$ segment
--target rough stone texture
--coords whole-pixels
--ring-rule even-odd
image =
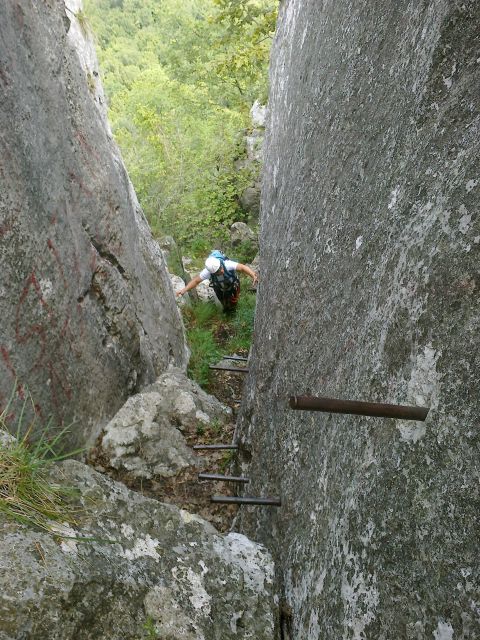
[[[241,193],[240,198],[240,203],[243,210],[258,217],[260,209],[261,189],[261,182],[255,182],[253,186],[249,186]]]
[[[232,411],[202,390],[196,383],[188,379],[181,370],[171,369],[160,377],[144,391],[130,398],[105,428],[99,447],[103,457],[113,469],[129,472],[132,477],[150,479],[157,476],[168,477],[174,476],[188,467],[201,467],[202,460],[196,457],[188,446],[182,433],[195,427],[199,424],[208,425],[214,421],[223,422],[231,419]]]
[[[230,242],[233,247],[237,246],[245,242],[256,242],[257,238],[256,234],[252,231],[248,225],[242,222],[236,222],[231,225],[230,230]]]
[[[78,489],[81,506],[78,527],[54,525],[54,530],[66,537],[55,537],[0,518],[0,640],[88,640],[136,640],[147,637],[145,623],[161,640],[271,640],[273,632],[273,567],[270,557],[263,548],[239,534],[221,535],[207,522],[175,507],[142,497],[79,463],[70,461],[57,468],[54,479]],[[94,542],[82,542],[79,538],[94,538]]]
[[[251,114],[253,129],[249,131],[245,137],[246,156],[235,163],[238,169],[248,168],[253,169],[257,173],[260,171],[263,160],[263,146],[265,133],[264,124],[265,126],[266,107],[262,106],[256,101],[252,107],[250,114]],[[252,182],[240,195],[240,203],[243,210],[250,214],[253,219],[258,220],[260,209],[261,187],[261,178]]]
[[[261,281],[256,312],[255,337],[238,436],[251,455],[251,465],[243,464],[253,481],[248,494],[282,494],[283,508],[242,510],[242,530],[267,544],[276,556],[279,584],[284,588],[285,612],[292,608],[292,620],[285,614],[282,637],[298,640],[479,639],[479,464],[479,267],[480,3],[474,1],[395,2],[291,0],[283,3],[273,56],[265,164],[261,244]],[[310,394],[352,399],[424,405],[432,407],[425,423],[290,411],[287,398],[294,394]]]
[[[178,292],[184,288],[185,284],[184,280],[179,276],[170,273],[169,275],[172,286],[174,293]],[[177,304],[180,306],[184,306],[188,301],[188,297],[182,296],[176,298]]]
[[[267,108],[265,105],[261,105],[257,99],[252,106],[250,113],[254,127],[265,127]]]
[[[209,279],[204,281],[200,282],[194,290],[197,294],[198,298],[202,301],[209,301],[214,303],[221,307],[221,304],[215,294],[213,288],[209,286]]]
[[[17,378],[20,397],[27,384],[43,419],[53,414],[56,422],[75,421],[72,438],[83,443],[98,423],[105,423],[132,393],[152,381],[172,362],[181,368],[187,362],[183,330],[160,249],[153,240],[134,193],[117,148],[110,137],[92,67],[92,81],[85,66],[91,57],[84,52],[92,45],[84,40],[84,50],[76,51],[81,41],[79,25],[70,26],[74,17],[61,0],[45,2],[24,0],[2,3],[0,29],[0,237],[2,248],[0,255],[0,307],[2,318],[0,342],[0,405],[4,404]],[[74,11],[79,2],[71,2]]]

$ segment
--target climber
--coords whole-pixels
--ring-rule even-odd
[[[231,260],[225,256],[222,252],[215,250],[209,255],[205,261],[205,268],[184,287],[176,293],[176,296],[182,296],[190,290],[194,288],[203,281],[209,279],[211,286],[222,305],[224,312],[231,313],[235,311],[240,292],[240,281],[236,272],[242,272],[247,274],[252,280],[253,285],[257,284],[258,280],[258,275],[249,267],[245,265]]]

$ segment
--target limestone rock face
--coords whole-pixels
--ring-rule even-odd
[[[478,449],[479,445],[480,226],[480,124],[479,3],[440,0],[387,3],[290,0],[283,2],[274,51],[265,158],[261,234],[261,274],[255,322],[255,335],[238,436],[252,457],[244,460],[251,495],[282,494],[281,509],[242,512],[242,530],[267,544],[275,554],[279,582],[293,617],[284,616],[284,637],[306,640],[329,639],[381,640],[472,639],[480,637],[480,620],[475,608],[480,586]],[[301,394],[429,406],[426,423],[293,411],[288,408],[288,396]]]
[[[206,393],[194,382],[188,379],[182,371],[171,369],[141,393],[131,397],[107,425],[101,439],[101,454],[113,469],[130,473],[133,478],[172,477],[188,467],[200,467],[201,460],[195,457],[192,451],[187,445],[183,433],[199,424],[207,425],[214,421],[224,422],[231,419],[231,410]]]
[[[0,177],[0,308],[2,319],[0,342],[0,405],[4,404],[17,379],[19,397],[27,384],[35,401],[37,413],[45,419],[53,413],[55,422],[74,423],[72,439],[83,443],[97,423],[105,424],[130,394],[155,379],[172,363],[183,368],[186,358],[183,330],[160,249],[153,240],[118,151],[109,133],[94,67],[88,67],[91,56],[80,50],[82,30],[75,23],[79,2],[71,0],[68,10],[61,0],[46,2],[24,0],[3,3],[0,25]]]
[[[271,640],[273,632],[273,568],[270,556],[263,548],[239,534],[220,535],[212,526],[200,518],[174,507],[144,497],[76,462],[70,461],[58,467],[54,475],[56,480],[78,489],[81,506],[78,527],[56,526],[60,538],[0,519],[0,639],[5,640],[27,638],[34,640],[137,640],[148,636],[171,640]]]

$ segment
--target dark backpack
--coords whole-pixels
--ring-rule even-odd
[[[215,250],[210,253],[209,257],[214,257],[219,260],[223,269],[223,273],[220,277],[213,274],[210,275],[210,281],[209,286],[225,291],[230,289],[234,289],[239,282],[239,279],[235,271],[228,271],[224,262],[230,259],[219,250]]]

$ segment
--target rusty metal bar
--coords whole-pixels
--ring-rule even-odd
[[[231,476],[227,476],[219,474],[199,473],[198,476],[198,480],[210,480],[230,482],[234,482],[247,483],[249,482],[249,478],[243,477]]]
[[[209,500],[213,503],[235,504],[258,505],[262,505],[281,506],[281,499],[277,497],[273,498],[242,497],[224,496],[212,496]]]
[[[299,396],[291,396],[289,402],[291,409],[336,413],[395,418],[399,419],[424,421],[428,414],[429,408],[413,406],[409,406],[346,400],[321,397]]]
[[[216,444],[212,444],[208,445],[204,444],[205,445],[194,445],[193,448],[195,450],[220,450],[231,449],[236,450],[238,449],[238,445]]]
[[[247,373],[249,370],[247,367],[243,368],[235,367],[229,367],[214,365],[209,365],[209,369],[226,371],[235,372]]]
[[[227,360],[244,361],[248,361],[248,357],[236,356],[223,356],[222,360]]]

